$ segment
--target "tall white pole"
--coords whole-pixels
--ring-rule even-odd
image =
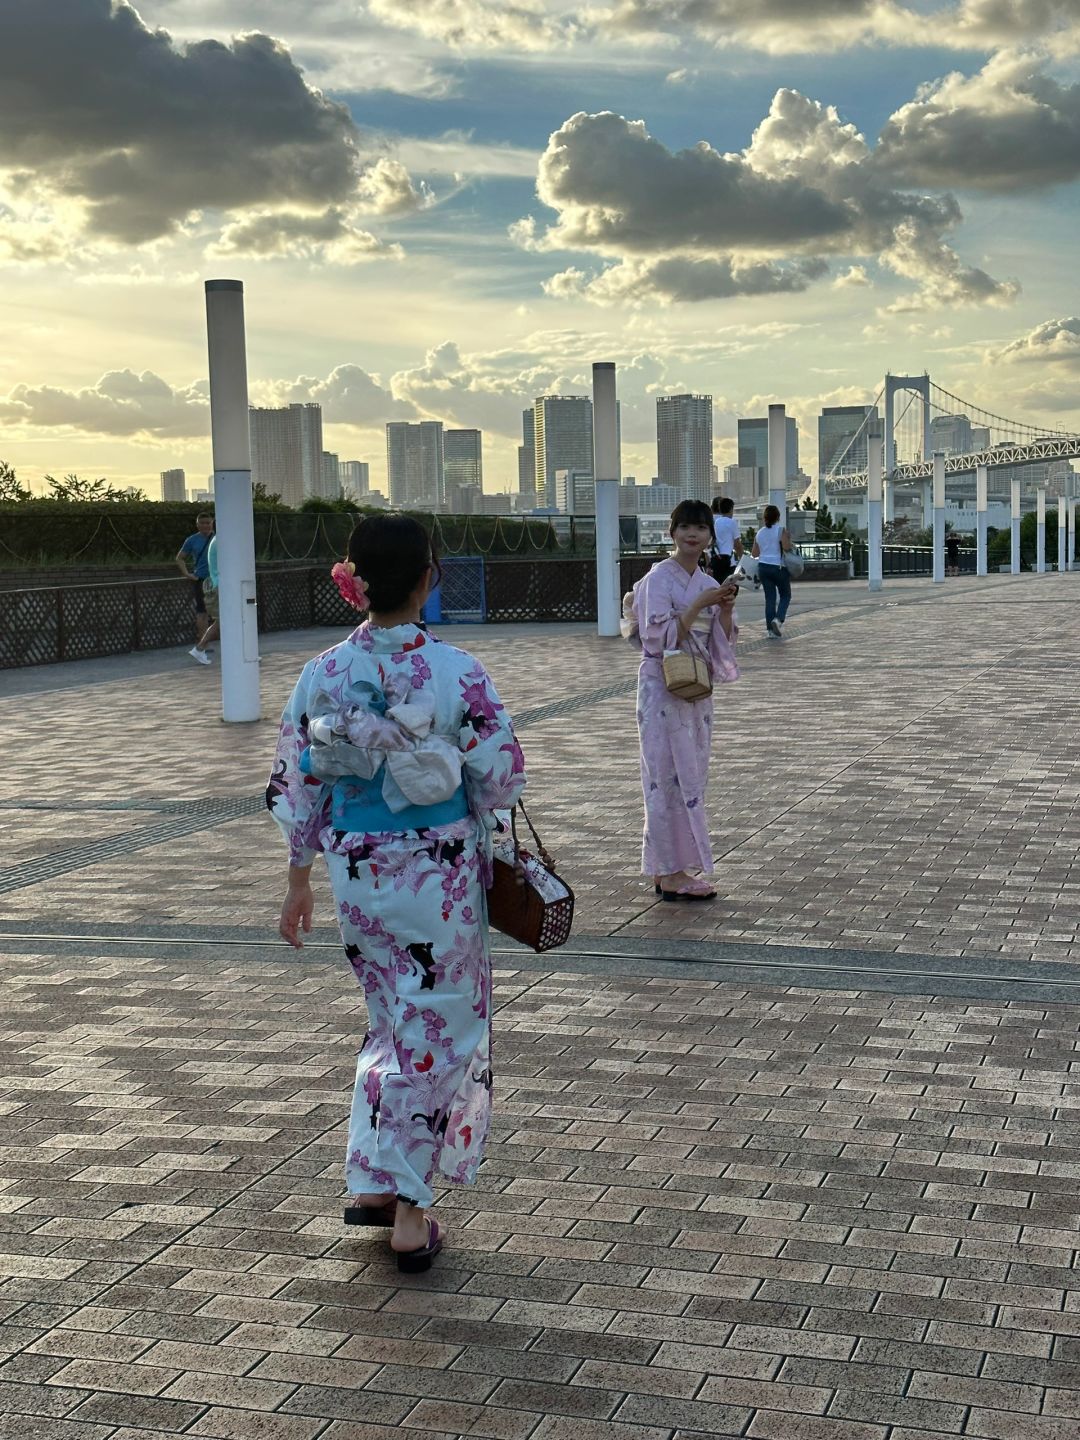
[[[884,441],[881,421],[869,423],[867,448],[868,550],[868,588],[872,591],[881,590],[883,581],[882,525],[883,521],[883,457]]]
[[[1021,568],[1021,546],[1020,542],[1021,500],[1020,480],[1014,477],[1010,483],[1011,543],[1011,574],[1016,575],[1020,574]]]
[[[976,572],[977,576],[986,576],[988,572],[987,563],[988,497],[988,471],[986,465],[978,465],[976,472],[976,486],[977,522],[976,543],[977,551]]]
[[[933,546],[932,577],[933,583],[943,583],[945,578],[945,505],[946,501],[945,478],[945,456],[943,451],[935,451],[932,458],[933,464],[932,492],[933,508]]]
[[[1067,519],[1068,527],[1068,534],[1066,560],[1066,566],[1070,572],[1074,569],[1076,557],[1076,524],[1077,502],[1076,498],[1069,498],[1068,503]]]
[[[620,579],[618,441],[616,385],[616,365],[612,362],[593,363],[593,428],[596,546],[597,620],[599,636],[619,636],[621,611]]]
[[[883,474],[883,517],[885,525],[892,525],[895,520],[895,495],[896,485],[894,477]]]
[[[1059,495],[1057,502],[1058,520],[1058,548],[1057,567],[1059,574],[1066,569],[1067,545],[1067,503],[1064,496]]]
[[[786,526],[787,441],[786,408],[784,404],[771,404],[768,408],[767,435],[767,457],[769,481],[769,503],[780,511],[780,525]]]
[[[1046,570],[1046,557],[1045,553],[1046,529],[1045,519],[1046,515],[1046,488],[1040,487],[1037,492],[1036,566],[1036,573],[1044,574]]]
[[[220,604],[222,703],[222,719],[227,722],[248,722],[260,719],[258,634],[243,293],[242,281],[210,280],[205,282],[212,440]]]

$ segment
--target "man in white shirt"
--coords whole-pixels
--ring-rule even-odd
[[[732,572],[743,553],[743,546],[738,525],[734,518],[734,502],[729,498],[718,498],[713,502],[714,520],[714,553],[709,567],[718,584],[722,583]]]

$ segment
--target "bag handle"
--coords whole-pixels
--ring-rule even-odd
[[[514,849],[516,870],[521,874],[522,868],[519,856],[519,844],[516,819],[519,808],[536,845],[537,857],[545,867],[550,870],[554,868],[553,862],[528,814],[523,802],[519,800],[511,810],[511,831]]]

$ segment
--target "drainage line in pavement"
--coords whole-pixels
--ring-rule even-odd
[[[793,960],[761,960],[740,958],[672,956],[635,952],[573,949],[563,953],[574,958],[725,966],[754,969],[796,971],[944,979],[1080,989],[1080,979],[1060,980],[1023,975],[1002,975],[973,972],[869,966],[854,964],[826,964]],[[275,942],[264,940],[199,938],[123,937],[83,935],[46,935],[0,932],[0,940],[95,944],[107,949],[118,945],[264,948]],[[490,953],[502,957],[531,959],[534,952],[493,947]],[[302,949],[340,951],[340,943],[307,941]],[[554,951],[546,953],[557,959]]]

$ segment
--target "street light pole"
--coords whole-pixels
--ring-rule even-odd
[[[205,284],[220,616],[221,646],[222,719],[229,723],[248,722],[260,719],[258,634],[243,294],[242,281],[209,279]]]

